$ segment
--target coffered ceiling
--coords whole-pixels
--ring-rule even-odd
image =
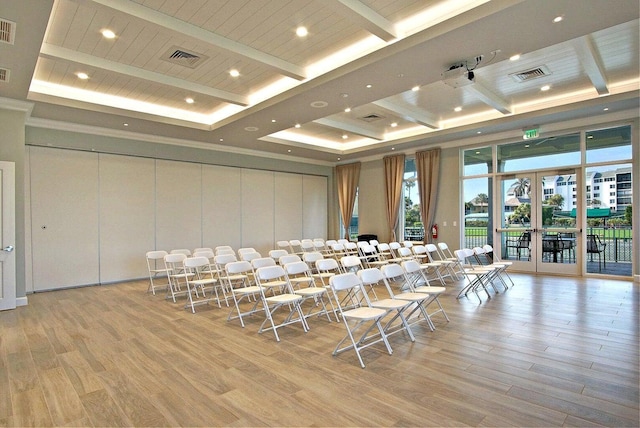
[[[639,6],[637,0],[500,0],[3,0],[0,5],[7,40],[0,44],[0,67],[7,77],[0,85],[0,97],[34,103],[29,122],[34,126],[73,126],[79,129],[103,130],[174,145],[187,143],[224,150],[246,150],[332,162],[449,142],[481,133],[487,134],[547,123],[638,108],[639,74]],[[116,37],[106,38],[101,32],[109,28]],[[309,32],[304,36],[295,35],[301,25]]]

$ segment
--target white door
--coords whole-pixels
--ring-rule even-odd
[[[514,270],[544,273],[553,273],[571,275],[577,275],[580,255],[575,249],[579,247],[580,230],[576,228],[576,219],[567,215],[571,207],[566,206],[573,200],[573,195],[579,191],[579,182],[575,171],[545,171],[503,176],[500,182],[500,205],[504,207],[500,223],[501,227],[497,229],[503,258],[514,262]],[[558,201],[563,202],[563,206],[558,206]],[[564,195],[558,192],[565,189]]]
[[[0,310],[13,309],[16,307],[16,258],[14,249],[15,243],[15,164],[11,162],[4,162],[0,161],[0,213],[1,217],[0,234]]]

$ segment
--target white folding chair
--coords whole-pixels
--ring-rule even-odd
[[[259,286],[261,299],[266,317],[259,329],[258,333],[271,330],[273,331],[277,341],[280,341],[277,329],[299,322],[302,325],[304,332],[308,332],[308,326],[300,305],[303,297],[294,293],[287,279],[285,271],[283,267],[279,265],[258,268],[255,273],[256,285]],[[264,285],[283,281],[286,283],[283,293],[267,296],[266,291],[271,288]],[[289,312],[283,319],[278,321],[274,320],[274,313],[281,308],[288,308]],[[270,327],[266,326],[268,321]]]
[[[495,286],[495,279],[499,280],[505,290],[509,288],[503,277],[502,272],[505,268],[505,265],[494,263],[492,261],[488,260],[483,247],[474,247],[472,249],[474,258],[478,265],[485,269],[491,270],[490,277],[490,282],[496,293],[499,292]]]
[[[340,263],[343,272],[356,272],[364,267],[361,260],[358,256],[354,255],[350,255],[348,256],[344,256],[340,258]]]
[[[493,269],[485,269],[481,266],[475,266],[468,262],[468,259],[474,256],[473,250],[466,248],[462,248],[454,251],[454,253],[457,256],[464,268],[463,271],[465,282],[457,297],[458,299],[463,296],[467,296],[471,291],[476,295],[480,302],[483,302],[479,294],[479,290],[482,289],[490,299],[491,296],[487,288],[490,284],[490,276]]]
[[[170,251],[170,254],[183,254],[188,257],[190,257],[192,254],[191,250],[187,249],[174,249]]]
[[[191,307],[192,313],[195,313],[195,305],[207,304],[212,300],[216,300],[219,308],[221,306],[218,291],[216,284],[218,281],[213,272],[208,257],[191,257],[183,259],[183,268],[184,272],[193,274],[186,276],[187,297],[189,301],[185,304],[185,308]],[[207,296],[207,290],[210,290],[210,296]]]
[[[507,261],[501,260],[499,256],[495,253],[492,246],[486,243],[483,247],[485,257],[486,257],[488,264],[493,264],[502,267],[500,271],[510,282],[513,287],[515,285],[512,279],[506,270],[512,265],[512,261]]]
[[[437,313],[442,313],[448,323],[450,321],[441,303],[438,298],[438,296],[446,292],[446,288],[442,286],[431,286],[425,275],[423,270],[420,265],[416,260],[409,260],[401,263],[401,266],[405,272],[405,275],[409,286],[413,292],[428,294],[430,298],[424,304],[430,318]],[[438,309],[432,312],[428,313],[428,306],[434,302],[438,307]]]
[[[413,309],[414,303],[408,300],[396,299],[391,289],[388,288],[383,275],[379,268],[368,268],[358,271],[357,274],[364,286],[373,289],[380,286],[387,288],[387,292],[389,297],[380,299],[370,299],[372,308],[380,308],[395,313],[385,324],[383,327],[388,336],[398,333],[406,332],[409,336],[410,340],[414,342],[415,338],[410,326],[405,316],[405,311]],[[394,324],[397,319],[400,319],[400,324]]]
[[[425,321],[431,331],[436,329],[425,308],[431,297],[429,294],[416,292],[407,278],[404,270],[401,265],[395,263],[391,263],[382,267],[380,270],[384,278],[385,283],[389,293],[398,299],[402,299],[412,302],[414,306],[411,311],[406,317],[410,325],[412,325],[418,322]],[[398,291],[394,292],[394,287]],[[415,318],[411,317],[416,314]]]
[[[184,260],[188,257],[183,253],[177,252],[179,253],[167,254],[164,258],[165,268],[168,273],[168,285],[166,298],[171,298],[174,303],[176,302],[176,296],[182,294],[186,294],[187,290],[182,290],[182,284],[186,285],[186,280],[188,276],[192,276],[194,274],[184,271]]]
[[[288,254],[282,256],[278,259],[278,263],[279,265],[284,266],[285,264],[299,261],[303,261],[300,255],[296,254]]]
[[[311,300],[312,304],[304,316],[308,319],[312,315],[326,316],[329,322],[331,320],[325,302],[326,288],[316,286],[315,280],[310,269],[308,264],[304,261],[295,261],[297,262],[288,263],[284,265],[285,272],[293,293],[302,296],[303,300],[300,303],[301,307],[306,301]],[[318,307],[322,308],[318,312],[313,310]]]
[[[168,271],[164,263],[164,258],[167,254],[167,252],[162,250],[157,250],[155,251],[150,251],[146,253],[146,259],[149,277],[150,282],[147,291],[155,295],[156,288],[165,289],[169,286]],[[166,281],[157,284],[156,281],[164,277]]]
[[[390,356],[393,352],[380,321],[390,312],[384,309],[370,307],[368,295],[362,289],[362,282],[355,273],[349,272],[330,277],[330,283],[336,307],[348,333],[338,342],[333,352],[334,356],[351,349],[355,351],[362,368],[366,368],[360,352],[369,347],[382,342]],[[345,293],[354,296],[347,309],[342,304],[340,295]],[[377,329],[379,335],[369,335],[373,329]],[[362,299],[355,298],[362,293]],[[360,331],[358,338],[353,337]],[[342,345],[348,340],[350,344]]]
[[[224,267],[224,277],[228,284],[234,304],[234,308],[232,308],[227,318],[227,322],[234,319],[239,319],[243,329],[245,326],[243,317],[255,313],[257,309],[257,305],[260,300],[258,296],[260,292],[260,288],[256,285],[251,285],[249,281],[249,277],[252,273],[252,265],[247,261],[235,261],[227,263]],[[245,309],[243,304],[245,300],[249,305],[252,299],[254,302],[249,309]]]
[[[283,256],[288,254],[288,251],[284,249],[273,249],[275,250],[270,250],[268,254],[269,256],[270,257],[274,259],[274,261],[278,262],[279,258]]]

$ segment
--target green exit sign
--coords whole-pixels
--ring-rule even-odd
[[[525,129],[524,132],[523,139],[527,140],[530,139],[537,138],[539,135],[539,129],[537,128],[533,128],[535,129]]]

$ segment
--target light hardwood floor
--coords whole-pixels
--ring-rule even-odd
[[[440,297],[451,319],[450,324],[435,316],[436,332],[417,325],[415,344],[398,334],[391,337],[392,357],[379,348],[364,350],[366,369],[361,369],[353,351],[333,357],[331,351],[344,332],[343,324],[312,318],[308,334],[295,325],[280,330],[282,342],[277,343],[271,333],[256,334],[262,316],[254,316],[243,330],[237,321],[226,323],[227,309],[200,307],[195,315],[159,297],[146,294],[147,283],[143,281],[32,294],[28,306],[0,313],[0,426],[623,426],[639,426],[639,286],[628,281],[513,275],[516,286],[479,304],[475,298],[455,300],[460,284],[450,284],[447,296]]]

